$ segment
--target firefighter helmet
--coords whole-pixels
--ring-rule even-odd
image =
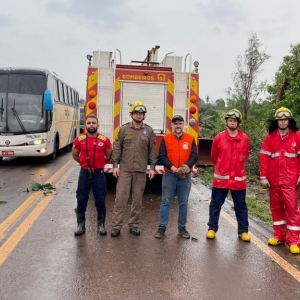
[[[242,120],[242,113],[238,110],[234,108],[234,109],[231,110],[227,112],[226,117],[225,115],[225,120],[229,119],[227,118],[231,118],[238,119],[236,120],[240,123]]]
[[[275,119],[288,119],[293,118],[292,111],[287,108],[283,106],[276,110],[274,117],[275,115]]]
[[[138,101],[134,102],[130,107],[129,112],[131,114],[134,112],[140,112],[145,113],[147,112],[147,108],[144,106],[142,102]]]

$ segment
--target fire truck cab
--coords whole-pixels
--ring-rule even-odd
[[[86,104],[85,105],[85,117],[91,114],[97,115],[99,120],[99,132],[109,137],[113,143],[121,126],[126,123],[132,121],[129,112],[129,107],[136,101],[140,101],[147,107],[147,111],[145,123],[152,127],[155,130],[157,150],[163,136],[171,131],[171,120],[174,115],[182,115],[185,120],[185,131],[194,136],[197,146],[199,141],[199,85],[198,62],[193,62],[190,53],[184,56],[178,56],[173,52],[166,54],[161,62],[158,62],[158,52],[159,46],[156,46],[148,51],[146,58],[141,61],[133,61],[129,64],[122,64],[122,54],[119,49],[114,52],[100,51],[94,51],[92,55],[87,55],[89,62],[87,77]],[[163,166],[158,165],[156,168],[156,173],[163,174]],[[112,172],[112,164],[105,165],[105,172]]]

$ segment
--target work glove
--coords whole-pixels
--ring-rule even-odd
[[[297,181],[297,186],[299,186],[300,182],[300,174]]]
[[[262,179],[261,182],[263,188],[266,189],[270,187],[269,181],[266,179]]]
[[[190,173],[190,169],[189,166],[188,166],[185,164],[184,164],[180,167],[182,168],[184,173],[186,174]]]
[[[179,179],[184,179],[186,177],[185,174],[185,173],[182,167],[178,168],[175,174],[175,176]]]

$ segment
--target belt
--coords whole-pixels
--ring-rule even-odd
[[[97,171],[104,171],[104,168],[98,168],[93,170],[94,172]],[[86,168],[82,168],[83,170],[88,171],[88,169]]]

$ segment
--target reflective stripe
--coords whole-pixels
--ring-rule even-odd
[[[229,179],[229,175],[224,175],[226,176],[219,175],[215,173],[214,172],[214,177],[220,179]]]
[[[220,179],[228,179],[231,177],[228,175],[224,175],[226,176],[219,175],[215,173],[214,172],[214,177]],[[234,180],[237,181],[242,181],[246,180],[246,176],[242,176],[244,177],[234,177]]]
[[[289,153],[285,152],[285,156],[288,157],[293,158],[297,157],[297,153]]]
[[[260,153],[261,153],[271,156],[272,158],[277,157],[281,156],[280,155],[280,153],[279,152],[273,153],[261,150]],[[292,157],[297,157],[297,156],[300,152],[298,153],[289,153],[285,152],[285,156],[287,157],[294,158]]]
[[[300,226],[293,226],[287,225],[287,229],[291,230],[295,230],[296,231],[300,230]]]
[[[238,181],[242,181],[246,180],[246,176],[242,176],[244,177],[234,177],[234,180]]]
[[[273,225],[282,225],[286,224],[286,221],[284,220],[280,221],[277,221],[273,222]]]
[[[265,154],[269,156],[271,156],[271,152],[263,150],[260,150],[261,155],[262,154]]]

